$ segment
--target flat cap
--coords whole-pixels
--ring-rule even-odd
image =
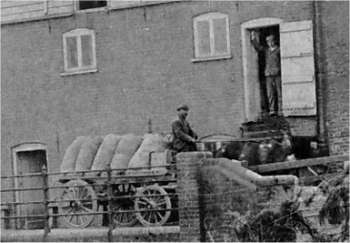
[[[271,34],[267,36],[266,39],[266,40],[270,40],[275,39],[275,36]]]
[[[189,109],[190,108],[186,105],[182,105],[178,107],[177,110],[177,111],[182,110],[184,110],[188,111]]]

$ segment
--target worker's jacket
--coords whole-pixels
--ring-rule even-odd
[[[182,120],[178,119],[180,120],[175,120],[172,124],[172,132],[174,137],[173,139],[173,143],[172,145],[173,149],[179,152],[191,151],[194,146],[195,146],[193,142],[191,142],[191,138],[193,138],[197,139],[197,135],[191,128],[189,124],[186,120]]]

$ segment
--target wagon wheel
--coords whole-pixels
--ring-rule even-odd
[[[171,210],[171,203],[170,198],[165,190],[161,187],[157,185],[151,185],[139,189],[137,193],[137,197],[135,201],[135,210],[139,211],[140,210],[146,210],[141,212],[136,212],[136,216],[140,223],[145,226],[160,226],[167,222],[171,213],[170,208]],[[147,211],[151,209],[153,211]]]
[[[64,189],[61,198],[63,200],[68,200],[59,203],[59,210],[60,214],[69,214],[65,216],[62,216],[64,225],[71,228],[84,228],[88,226],[94,219],[95,215],[76,215],[74,214],[87,213],[96,213],[98,208],[95,191],[93,189],[87,182],[80,180],[72,180],[65,184],[68,187]]]
[[[122,212],[129,210],[129,211],[134,209],[134,198],[115,198],[112,202],[111,209],[112,207],[113,212],[112,216],[113,222],[116,226],[131,226],[133,225],[138,221],[134,212]],[[134,186],[130,184],[119,184],[113,191],[113,195],[114,197],[123,196],[123,197],[128,196],[134,196],[136,191]]]

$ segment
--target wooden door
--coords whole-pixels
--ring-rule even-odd
[[[288,22],[280,24],[280,38],[281,60],[282,82],[282,94],[283,112],[285,116],[309,116],[316,115],[316,95],[315,78],[313,36],[312,21],[308,21]]]
[[[45,150],[37,150],[33,151],[25,151],[16,153],[17,159],[17,169],[18,175],[22,175],[30,173],[36,173],[41,172],[43,165],[47,166],[46,165],[46,154]],[[44,220],[35,217],[37,215],[42,215],[45,213],[43,204],[28,204],[26,205],[20,205],[18,208],[18,214],[22,216],[33,215],[35,216],[33,217],[29,216],[20,220],[20,228],[42,228],[44,224]],[[17,195],[17,201],[22,202],[43,201],[44,197],[43,190],[30,190],[26,191],[19,191]],[[43,180],[42,176],[29,176],[27,177],[18,177],[18,188],[43,188]]]
[[[248,92],[249,112],[247,115],[248,121],[256,121],[260,115],[261,111],[261,91],[259,77],[258,54],[258,53],[250,42],[250,31],[245,31],[247,41],[248,41],[246,49],[247,67],[247,76],[248,88],[249,88]]]

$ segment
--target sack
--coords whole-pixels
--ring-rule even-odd
[[[164,136],[163,137],[163,141],[166,147],[166,148],[171,149],[172,149],[174,140],[174,135],[171,133],[169,133]]]
[[[121,139],[121,136],[113,134],[108,134],[110,135],[105,136],[101,145],[98,150],[92,165],[91,170],[103,170],[108,169],[108,167],[112,161],[116,148],[118,144]]]
[[[149,163],[149,160],[150,152],[164,152],[166,148],[166,145],[162,136],[158,134],[144,134],[144,139],[140,147],[131,159],[128,168],[147,167]],[[161,163],[157,163],[158,166]]]
[[[76,161],[77,158],[82,145],[86,140],[88,138],[84,136],[79,136],[74,140],[72,144],[70,144],[66,150],[60,167],[60,171],[63,172],[73,172],[75,171]]]
[[[122,137],[117,147],[111,163],[111,169],[127,169],[129,162],[131,158],[137,150],[142,142],[142,137],[131,134],[127,134],[123,136]]]
[[[76,161],[75,171],[90,170],[91,167],[99,147],[103,140],[100,136],[96,136],[98,137],[88,137],[87,139],[82,145]]]

